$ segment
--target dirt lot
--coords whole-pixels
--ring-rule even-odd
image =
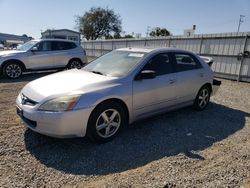
[[[0,187],[36,187],[40,186],[53,187],[69,186],[82,187],[209,187],[250,187],[250,84],[222,80],[222,85],[217,95],[212,98],[212,102],[204,112],[197,112],[188,108],[162,115],[131,125],[114,140],[108,143],[99,145],[93,144],[85,139],[55,139],[40,135],[25,129],[15,111],[15,98],[23,86],[31,80],[47,74],[33,74],[24,76],[21,80],[11,81],[0,79],[0,183]]]

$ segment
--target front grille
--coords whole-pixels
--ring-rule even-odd
[[[26,105],[35,106],[35,105],[39,103],[29,98],[23,94],[21,94],[21,104]]]

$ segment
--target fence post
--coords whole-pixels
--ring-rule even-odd
[[[171,47],[171,35],[169,38],[169,47]]]
[[[111,42],[112,42],[112,49],[111,52],[114,48],[113,43],[113,39]]]
[[[144,46],[146,46],[147,41],[145,37]]]
[[[237,81],[239,82],[240,80],[242,70],[242,66],[244,62],[244,58],[245,60],[244,56],[242,56],[239,69]],[[242,51],[243,55],[245,50],[246,51],[248,36],[248,34],[246,34],[244,43],[243,52]]]
[[[201,55],[201,53],[203,42],[203,36],[202,34],[201,39],[199,51],[199,55]]]
[[[128,40],[127,39],[125,40],[126,48],[128,47]]]
[[[168,47],[167,39],[168,40],[167,38],[169,37],[166,37],[165,46],[166,47]]]
[[[102,39],[101,42],[101,57],[103,54],[103,48]]]
[[[92,56],[94,56],[95,58],[94,51],[94,45],[93,40],[91,41],[92,45]]]

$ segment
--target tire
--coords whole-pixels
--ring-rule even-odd
[[[67,67],[69,68],[67,69],[74,69],[75,68],[79,69],[83,67],[83,63],[78,59],[72,59],[73,60],[69,60],[71,61],[69,62]]]
[[[87,131],[87,136],[91,141],[101,143],[107,142],[111,140],[116,136],[117,136],[124,126],[126,122],[126,118],[124,110],[117,102],[109,101],[111,102],[106,102],[101,104],[94,109],[94,110],[91,114],[88,122]]]
[[[8,78],[12,79],[16,79],[20,77],[22,75],[23,71],[22,65],[19,63],[14,62],[10,62],[5,65],[4,66],[3,71],[3,75]]]
[[[201,111],[205,109],[208,105],[210,100],[211,90],[209,86],[206,85],[202,87],[199,91],[197,95],[193,106],[194,108],[195,109],[199,111]]]

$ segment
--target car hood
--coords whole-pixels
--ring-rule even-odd
[[[69,94],[81,94],[100,89],[110,87],[115,84],[116,77],[110,77],[84,71],[84,70],[73,69],[73,70],[64,71],[40,78],[29,83],[25,86],[21,92],[22,93],[29,98],[37,102],[41,102],[42,100],[47,99],[63,96]]]
[[[7,50],[5,51],[0,51],[0,57],[3,56],[16,55],[14,54],[24,53],[24,51],[12,50]]]

